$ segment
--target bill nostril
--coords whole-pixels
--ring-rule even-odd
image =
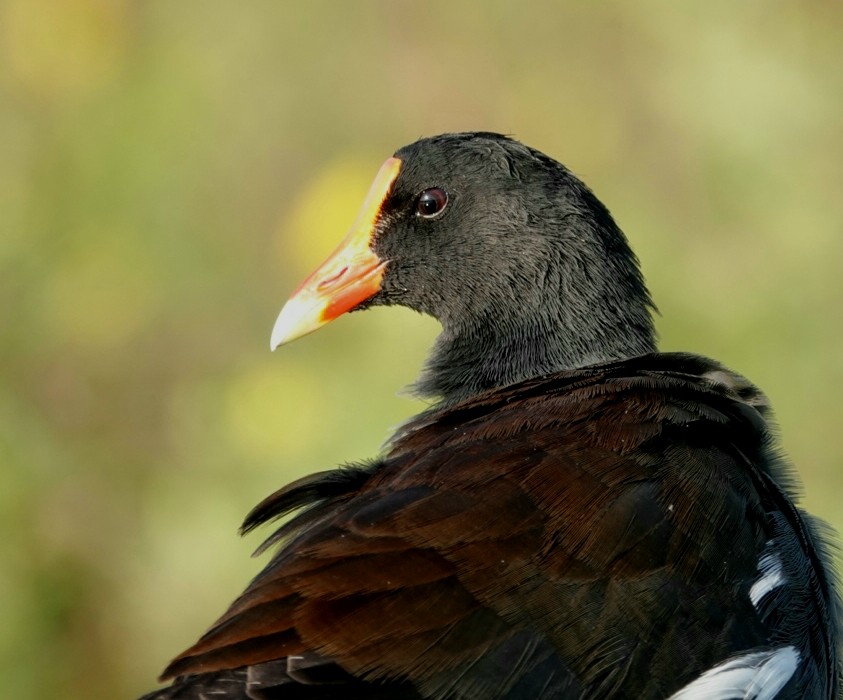
[[[335,274],[327,278],[322,280],[318,285],[318,289],[323,289],[331,285],[343,277],[349,269],[348,266],[344,266]]]

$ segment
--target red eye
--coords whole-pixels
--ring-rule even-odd
[[[434,218],[443,212],[448,202],[448,195],[442,188],[432,188],[424,191],[419,196],[416,203],[416,214],[421,217],[429,219]]]

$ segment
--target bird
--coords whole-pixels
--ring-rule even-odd
[[[344,314],[378,306],[404,306],[437,319],[442,327],[414,389],[430,406],[401,426],[375,458],[302,477],[266,498],[246,516],[243,533],[273,522],[277,525],[260,550],[275,550],[267,565],[200,639],[171,662],[160,679],[171,684],[144,696],[148,700],[359,700],[740,699],[773,700],[838,698],[841,686],[841,615],[830,555],[834,537],[825,525],[798,507],[794,473],[781,452],[769,401],[753,383],[716,361],[692,353],[658,352],[653,317],[656,310],[633,250],[609,211],[584,183],[560,162],[510,137],[487,131],[428,136],[400,149],[381,166],[346,238],[286,301],[271,334],[272,349],[316,330]]]

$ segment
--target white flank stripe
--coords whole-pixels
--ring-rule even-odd
[[[754,606],[758,607],[759,602],[769,593],[777,587],[785,583],[781,560],[776,552],[772,551],[763,553],[759,561],[759,571],[761,575],[754,583],[749,592],[750,599]]]
[[[671,696],[668,700],[772,700],[791,678],[798,665],[800,656],[794,646],[787,646],[772,650],[750,653],[736,657],[712,668]]]

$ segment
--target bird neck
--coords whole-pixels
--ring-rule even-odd
[[[439,399],[442,405],[452,405],[484,392],[525,380],[585,366],[642,355],[656,350],[656,340],[651,318],[645,306],[637,314],[595,313],[584,319],[538,317],[529,319],[515,317],[499,319],[494,323],[470,323],[457,327],[444,326],[443,331],[437,339],[420,378],[412,387],[415,394],[421,397]]]

